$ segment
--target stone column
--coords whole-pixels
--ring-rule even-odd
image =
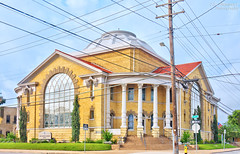
[[[18,103],[17,108],[17,117],[16,130],[17,130],[16,133],[18,132],[19,128],[19,120],[20,116],[21,102],[21,96],[18,96],[17,99]]]
[[[138,118],[137,133],[137,137],[141,137],[142,134],[143,136],[143,132],[142,119],[142,90],[143,84],[138,84]]]
[[[124,136],[122,137],[126,136],[127,131],[126,120],[126,90],[127,84],[122,84],[122,119],[121,132],[121,136]]]
[[[164,135],[169,138],[172,137],[172,128],[170,126],[170,117],[171,119],[170,110],[170,86],[166,86],[165,89],[166,87],[166,125],[164,129]]]
[[[166,89],[166,124],[165,128],[171,128],[170,125],[170,117],[171,119],[170,114],[170,86],[167,86]]]
[[[158,86],[160,85],[153,85],[154,89],[154,93],[153,108],[153,122],[152,133],[153,137],[159,137],[159,133],[158,118]]]
[[[107,117],[106,115],[107,119],[106,122],[107,120],[107,128],[110,129],[111,128],[110,123],[110,99],[111,93],[110,92],[110,88],[111,87],[107,86]]]

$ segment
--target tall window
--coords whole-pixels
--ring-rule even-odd
[[[17,116],[14,116],[14,119],[13,124],[16,124],[17,120]]]
[[[146,88],[143,88],[142,91],[142,100],[145,101],[146,99]]]
[[[151,101],[153,101],[153,88],[151,88]]]
[[[134,119],[132,114],[131,113],[128,117],[128,129],[134,129]]]
[[[90,110],[90,119],[93,120],[94,118],[94,110]]]
[[[10,115],[7,115],[6,118],[6,123],[10,123]]]
[[[72,81],[70,77],[67,75],[63,73],[59,73],[59,74],[54,75],[49,81],[46,87],[45,94],[45,117],[44,121],[45,127],[71,127],[71,113],[73,109],[74,93],[74,86]]]
[[[134,88],[128,88],[128,98],[129,102],[130,100],[134,100]]]
[[[170,95],[169,98],[170,96],[170,102],[172,102],[172,88],[170,88],[170,93],[169,91]]]
[[[153,121],[153,113],[151,116],[151,129],[152,131]]]
[[[191,118],[195,111],[196,113],[197,109],[198,106],[201,107],[200,99],[201,97],[200,89],[198,85],[199,84],[194,83],[191,89]]]
[[[114,100],[114,87],[111,87],[110,90],[110,100]]]
[[[30,91],[27,89],[26,88],[26,93],[27,105],[28,107],[30,104]]]
[[[2,130],[0,130],[0,134],[2,134]]]

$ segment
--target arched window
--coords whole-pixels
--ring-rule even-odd
[[[46,87],[45,92],[45,108],[44,127],[71,127],[71,113],[73,109],[74,93],[74,86],[72,81],[70,77],[67,75],[63,73],[59,73],[59,74],[54,75],[49,81]]]
[[[134,129],[134,121],[133,114],[130,114],[128,117],[128,129]]]
[[[193,114],[194,115],[195,112],[197,112],[197,107],[199,106],[201,109],[201,98],[200,100],[201,96],[200,89],[198,84],[194,82],[192,87],[191,90],[191,118]]]

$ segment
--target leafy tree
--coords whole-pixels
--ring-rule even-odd
[[[233,115],[229,115],[228,118],[228,123],[231,125],[235,125],[240,126],[240,110],[236,110],[231,114]]]
[[[79,110],[78,95],[75,95],[75,100],[73,104],[74,107],[72,113],[71,112],[72,118],[72,142],[73,140],[76,144],[77,141],[79,141],[80,127],[80,121]]]
[[[27,142],[27,114],[25,106],[23,106],[22,108],[21,106],[20,115],[19,123],[20,135],[20,141],[23,142]]]
[[[211,126],[212,132],[214,135],[214,141],[217,142],[218,142],[218,125],[216,115],[214,115],[214,118]]]
[[[224,134],[224,130],[225,128],[226,132],[225,136],[226,140],[230,140],[232,138],[240,138],[240,127],[238,125],[228,124],[230,123],[226,123],[219,129],[219,133],[222,134]]]

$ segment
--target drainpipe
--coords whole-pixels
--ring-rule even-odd
[[[107,76],[105,77],[104,90],[104,132],[106,128],[106,110],[105,112],[106,106],[105,108],[106,104],[106,95],[107,95],[106,91],[107,85],[106,87],[107,81]]]
[[[133,50],[133,72],[135,72],[135,47]]]

